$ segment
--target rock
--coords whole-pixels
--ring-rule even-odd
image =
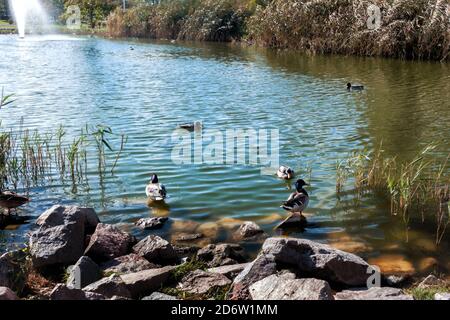
[[[220,227],[217,223],[213,222],[207,222],[198,226],[198,227],[195,232],[203,234],[206,237],[211,239],[215,239],[217,238],[219,233]]]
[[[90,292],[86,292],[80,289],[70,288],[63,284],[58,284],[52,291],[50,294],[50,300],[105,300],[104,296],[100,294]]]
[[[197,228],[199,227],[199,223],[191,220],[171,220],[171,233],[183,232],[186,233],[196,233]]]
[[[277,229],[299,229],[301,230],[305,228],[307,224],[307,221],[304,215],[296,213],[292,214],[292,212],[289,216],[275,227]]]
[[[136,243],[136,239],[129,234],[120,230],[116,226],[99,223],[93,235],[91,236],[89,244],[85,250],[85,254],[93,259],[93,260],[98,262],[105,261],[128,254],[131,250],[132,246]]]
[[[213,273],[218,273],[223,275],[230,279],[233,279],[249,265],[249,263],[243,263],[241,264],[227,265],[208,269],[207,271]]]
[[[252,284],[269,276],[277,272],[276,265],[274,260],[263,255],[260,255],[252,262],[234,279],[230,295],[230,299],[235,300],[245,300],[250,298],[249,288]]]
[[[212,273],[201,270],[195,270],[195,271],[188,273],[181,281],[177,286],[178,289],[192,294],[206,294],[211,290],[215,288],[222,287],[229,285],[232,283],[228,278],[223,275],[216,273]]]
[[[246,239],[253,238],[259,235],[261,235],[265,232],[255,223],[250,221],[247,221],[239,227],[237,231],[232,236],[236,239]]]
[[[67,286],[70,288],[80,289],[92,283],[97,281],[102,278],[102,272],[98,265],[91,259],[86,256],[82,256],[76,263],[73,267],[70,268],[69,275],[67,282]]]
[[[140,300],[165,300],[163,301],[172,300],[180,300],[176,298],[176,297],[162,293],[158,292],[154,292],[149,296],[143,298]]]
[[[414,274],[415,270],[411,262],[407,260],[403,255],[391,254],[387,254],[378,257],[369,259],[368,262],[370,265],[374,265],[379,267],[382,273],[389,274],[403,275],[406,274]]]
[[[334,300],[330,286],[326,281],[311,278],[301,279],[295,279],[295,275],[291,273],[287,273],[280,275],[272,275],[257,282],[250,286],[250,294],[253,300]]]
[[[24,288],[27,275],[27,271],[25,265],[26,258],[26,254],[21,250],[16,251],[8,252],[0,256],[0,287],[6,287],[10,288],[16,292],[20,294]]]
[[[404,294],[402,290],[400,289],[388,287],[373,287],[369,289],[364,288],[360,289],[346,290],[338,293],[334,296],[336,300],[413,300],[412,296]]]
[[[154,217],[150,218],[146,218],[138,220],[135,224],[138,227],[145,230],[151,230],[158,229],[162,228],[165,223],[168,219],[167,217]]]
[[[133,273],[154,268],[158,268],[159,266],[155,264],[149,262],[144,258],[136,254],[132,253],[125,256],[115,258],[104,263],[100,265],[100,267],[106,275],[107,274],[115,273],[119,274],[124,274]]]
[[[329,245],[334,248],[343,251],[353,253],[357,253],[372,252],[372,247],[368,243],[358,238],[343,232],[339,232],[337,233],[331,233],[329,236]]]
[[[450,293],[446,292],[448,293],[436,293],[434,296],[434,300],[442,300],[449,301],[450,299]]]
[[[385,278],[387,285],[393,287],[398,287],[402,285],[408,280],[410,279],[410,277],[406,275],[407,276],[403,276],[391,275]]]
[[[241,246],[234,244],[211,244],[197,251],[197,258],[202,261],[206,262],[209,267],[214,267],[226,265],[230,265],[245,262],[245,260],[242,254],[243,250]]]
[[[34,267],[39,268],[55,265],[67,265],[72,264],[78,260],[83,254],[85,242],[85,236],[98,224],[98,218],[93,209],[74,206],[64,207],[66,206],[54,206],[46,211],[38,218],[37,222],[39,229],[32,233],[30,239],[30,253]]]
[[[200,233],[195,233],[191,234],[185,233],[181,233],[174,236],[173,239],[176,242],[188,242],[197,240],[203,238],[203,235]]]
[[[418,286],[418,288],[424,289],[430,287],[442,285],[445,283],[443,280],[439,279],[435,276],[434,275],[430,275],[423,279]]]
[[[265,255],[274,261],[278,265],[288,265],[294,267],[297,272],[338,284],[349,286],[360,286],[365,285],[370,274],[368,271],[370,266],[361,258],[353,254],[334,249],[330,246],[304,239],[286,238],[269,238],[264,243],[260,254]]]
[[[169,264],[177,261],[178,257],[174,249],[170,243],[158,236],[154,235],[150,235],[139,242],[133,247],[133,251],[140,256],[144,257],[146,259],[151,262],[164,265],[165,264]]]
[[[109,299],[110,300],[114,300],[123,301],[130,300],[132,299],[124,297],[118,296],[114,296]]]
[[[100,294],[108,298],[115,296],[119,296],[129,298],[131,298],[131,294],[126,285],[120,276],[114,275],[110,276],[102,279],[87,286],[83,288],[83,291],[92,292]]]
[[[10,289],[7,287],[0,287],[0,301],[11,300],[19,300],[19,299],[15,293]]]
[[[218,219],[217,224],[221,227],[230,230],[235,230],[239,228],[244,222],[243,220],[232,218],[223,218],[219,220]]]
[[[121,276],[122,280],[131,294],[135,298],[140,297],[150,293],[158,289],[168,280],[171,273],[175,267],[171,266],[167,266],[162,268],[146,270],[135,273],[126,274]]]
[[[178,257],[185,258],[187,258],[195,256],[200,249],[199,247],[195,246],[179,246],[175,245],[173,247]]]

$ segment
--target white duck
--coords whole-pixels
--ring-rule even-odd
[[[165,199],[167,195],[166,189],[164,185],[160,183],[159,182],[157,174],[153,174],[151,178],[150,182],[146,187],[146,194],[148,198],[154,201],[161,201]]]
[[[277,174],[278,178],[286,180],[289,180],[293,178],[295,174],[293,169],[287,166],[280,166],[280,167],[277,172]]]

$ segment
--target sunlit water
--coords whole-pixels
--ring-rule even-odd
[[[450,72],[448,64],[407,62],[367,58],[335,57],[315,57],[214,44],[146,43],[56,36],[32,37],[22,40],[4,35],[0,39],[0,84],[6,91],[15,93],[16,104],[0,111],[3,129],[18,130],[22,116],[26,128],[54,131],[62,123],[72,135],[86,124],[108,124],[116,133],[125,133],[129,139],[114,176],[107,174],[102,184],[95,173],[91,171],[89,188],[81,187],[75,190],[66,182],[30,189],[32,202],[20,209],[20,214],[36,217],[54,203],[87,205],[95,207],[103,222],[116,224],[140,237],[147,235],[132,225],[137,219],[154,215],[169,215],[173,220],[156,233],[170,238],[180,221],[191,220],[201,224],[232,218],[257,222],[270,234],[276,234],[272,228],[287,214],[278,206],[289,194],[288,185],[272,176],[263,176],[257,166],[195,165],[176,165],[170,159],[174,144],[170,137],[177,124],[200,119],[205,128],[223,130],[235,128],[278,129],[280,133],[280,162],[301,171],[312,168],[310,193],[309,228],[290,235],[328,243],[360,254],[367,259],[382,258],[420,273],[427,261],[437,260],[440,272],[447,273],[450,266],[448,234],[439,247],[435,246],[435,224],[432,216],[423,224],[413,221],[407,229],[400,217],[391,217],[386,199],[367,195],[358,206],[351,195],[338,201],[335,192],[335,163],[352,151],[375,147],[382,142],[388,154],[410,159],[420,148],[432,141],[441,141],[436,157],[444,157],[449,153],[450,119]],[[151,172],[157,172],[167,187],[170,196],[164,209],[147,207],[144,188]],[[0,232],[0,252],[23,243],[32,223]],[[364,93],[348,93],[344,87],[348,81],[365,84]],[[232,241],[225,227],[213,234],[213,241]],[[256,251],[260,244],[245,244]],[[114,145],[119,144],[118,137],[111,140]]]

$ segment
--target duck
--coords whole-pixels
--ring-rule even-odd
[[[177,128],[182,129],[189,131],[196,131],[201,129],[202,127],[202,123],[198,121],[191,123],[185,123],[180,125],[179,124]]]
[[[0,207],[6,208],[7,210],[7,214],[9,215],[11,211],[11,209],[16,209],[16,208],[21,206],[30,201],[30,199],[29,198],[10,191],[0,191]]]
[[[351,83],[347,83],[347,90],[350,91],[362,91],[364,90],[364,86],[362,85],[352,85]]]
[[[149,199],[155,201],[162,201],[166,198],[167,194],[165,186],[159,182],[158,176],[155,174],[153,174],[149,183],[146,187],[146,194]]]
[[[292,193],[289,197],[281,206],[284,209],[293,213],[301,213],[307,208],[309,201],[309,196],[307,192],[303,187],[309,185],[302,179],[298,179],[295,184],[296,191]]]
[[[278,179],[279,178],[285,180],[289,180],[293,178],[295,174],[294,170],[291,168],[287,166],[280,166],[280,167],[277,172]]]

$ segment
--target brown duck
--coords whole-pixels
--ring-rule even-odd
[[[30,201],[30,199],[24,196],[22,196],[10,191],[0,191],[0,207],[6,208],[7,212],[7,214],[10,214],[11,209],[16,209],[16,208],[21,206]]]

